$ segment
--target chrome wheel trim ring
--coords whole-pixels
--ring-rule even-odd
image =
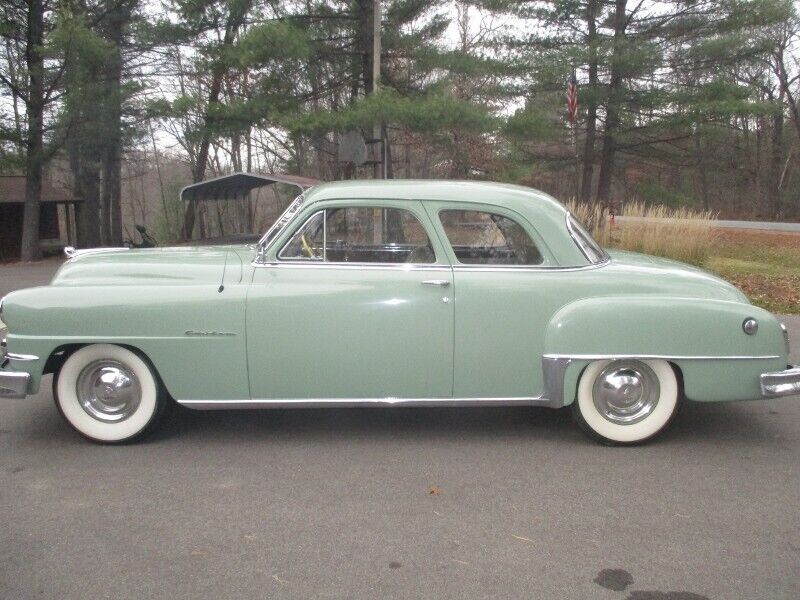
[[[140,382],[131,368],[118,361],[106,359],[91,362],[82,369],[77,379],[76,386],[76,392],[79,403],[85,412],[93,418],[104,423],[117,423],[125,420],[135,413],[141,401],[142,393]]]
[[[658,404],[660,393],[660,387],[658,377],[646,363],[636,360],[615,360],[605,366],[595,379],[592,391],[592,397],[595,408],[609,422],[620,425],[630,425],[640,422],[649,416]]]

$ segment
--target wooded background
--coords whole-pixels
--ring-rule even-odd
[[[338,161],[340,136],[356,130],[385,144],[386,176],[490,179],[528,184],[561,197],[606,204],[631,200],[714,210],[728,217],[792,220],[800,218],[800,20],[792,0],[641,0],[461,1],[387,0],[380,3],[380,65],[378,81],[373,77],[373,0],[330,1],[194,0],[4,0],[0,6],[0,172],[27,175],[21,257],[26,261],[39,256],[38,207],[44,175],[53,164],[67,165],[68,185],[81,201],[76,223],[80,246],[122,243],[122,180],[131,173],[129,162],[158,174],[160,202],[168,222],[180,185],[236,170],[287,172],[329,180],[373,176],[373,168]],[[574,71],[580,92],[577,123],[568,121],[566,86]],[[186,171],[161,166],[187,163]],[[179,228],[180,213],[169,227]]]

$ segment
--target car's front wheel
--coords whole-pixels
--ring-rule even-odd
[[[610,445],[626,445],[640,443],[656,435],[667,427],[677,412],[679,396],[679,387],[675,373],[669,363],[663,360],[648,360],[619,359],[596,361],[588,365],[579,379],[577,398],[573,405],[573,416],[584,431],[597,440]]]
[[[73,428],[91,440],[104,443],[117,443],[129,441],[144,434],[154,425],[164,408],[165,400],[156,376],[146,362],[131,350],[113,344],[93,344],[79,349],[69,356],[54,379],[54,398],[61,413]]]

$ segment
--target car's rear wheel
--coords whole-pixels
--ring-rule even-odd
[[[645,360],[621,359],[595,361],[587,366],[579,380],[577,398],[572,407],[574,417],[583,430],[596,440],[612,445],[630,445],[644,442],[664,430],[670,423],[678,410],[679,386],[675,373],[669,363],[663,360]]]
[[[54,380],[54,398],[61,413],[73,428],[86,437],[94,441],[104,443],[119,443],[129,441],[141,436],[151,429],[163,411],[165,400],[156,375],[146,362],[132,351],[117,345],[105,344],[93,344],[79,349],[67,358]]]

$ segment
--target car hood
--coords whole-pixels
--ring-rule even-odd
[[[723,279],[694,266],[669,259],[626,251],[613,250],[608,252],[611,258],[610,262],[605,268],[606,272],[610,272],[620,280],[632,283],[643,292],[679,297],[697,297],[748,303],[747,297],[736,287]]]
[[[58,286],[83,285],[142,285],[191,285],[209,283],[219,285],[225,282],[237,282],[241,280],[244,260],[248,260],[252,252],[248,246],[196,246],[192,247],[170,247],[146,249],[98,249],[79,254],[65,262],[54,276],[51,285]]]

